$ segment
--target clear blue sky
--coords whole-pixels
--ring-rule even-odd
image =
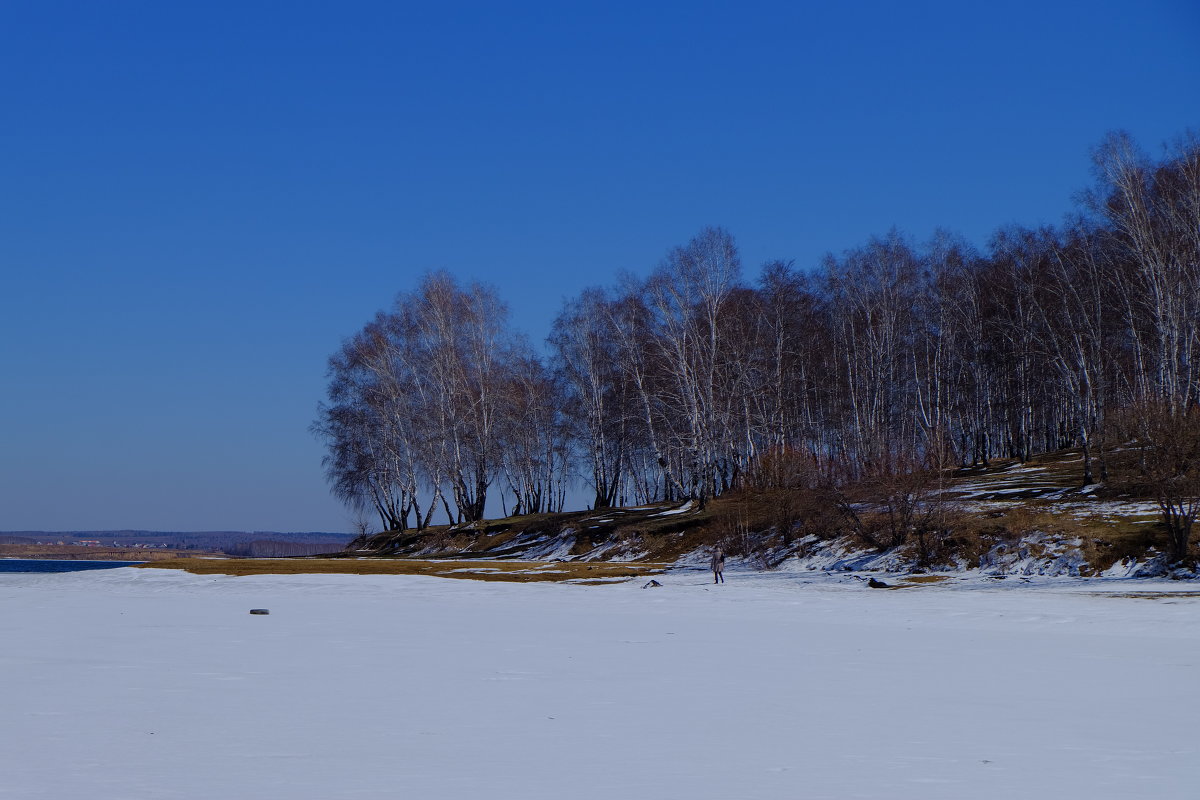
[[[942,225],[981,243],[1001,223],[1056,223],[1089,179],[1088,151],[1109,129],[1127,128],[1150,150],[1200,121],[1200,10],[1189,0],[1126,2],[621,3],[83,2],[8,0],[0,5],[0,530],[104,528],[346,530],[349,516],[327,493],[320,469],[321,449],[306,431],[323,392],[325,360],[342,340],[430,268],[498,284],[519,328],[540,341],[564,298],[626,270],[641,273],[704,225],[724,225],[737,237],[750,275],[766,258],[793,258],[804,267],[895,225],[921,240]]]

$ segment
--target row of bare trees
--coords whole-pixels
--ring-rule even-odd
[[[330,360],[328,397],[313,428],[327,443],[326,469],[335,495],[357,509],[373,508],[387,531],[427,527],[440,509],[450,521],[474,521],[482,519],[491,487],[499,479],[515,514],[562,510],[568,478],[569,441],[559,384],[525,342],[512,334],[506,325],[507,311],[492,288],[476,284],[464,288],[446,273],[429,274],[414,293],[399,295],[391,311],[383,312],[345,343]]]
[[[522,513],[562,507],[566,481],[575,475],[591,488],[596,508],[686,497],[701,502],[741,484],[785,486],[870,480],[953,463],[970,464],[1075,446],[1084,448],[1081,483],[1104,479],[1111,447],[1105,415],[1149,400],[1177,415],[1195,407],[1200,393],[1200,141],[1184,138],[1164,159],[1148,160],[1124,134],[1113,134],[1095,151],[1096,182],[1073,219],[1058,228],[1002,228],[983,251],[944,231],[920,247],[894,231],[803,272],[787,261],[766,264],[752,284],[744,280],[735,241],[724,229],[710,228],[668,254],[649,277],[586,291],[566,304],[554,324],[545,361],[505,329],[502,304],[490,288],[458,286],[446,275],[435,275],[352,338],[332,360],[330,395],[317,426],[329,444],[328,473],[339,497],[377,510],[387,527],[424,526],[438,505],[453,519],[478,520],[494,481]]]

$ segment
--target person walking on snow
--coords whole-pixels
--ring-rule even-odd
[[[721,546],[717,545],[714,549],[711,559],[710,565],[714,575],[714,584],[724,582],[723,571],[725,560],[725,555]]]

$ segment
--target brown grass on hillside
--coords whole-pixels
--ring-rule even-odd
[[[1081,552],[1093,571],[1103,571],[1122,559],[1141,559],[1152,546],[1161,550],[1167,546],[1166,535],[1155,515],[1122,515],[1089,513],[1075,510],[1067,511],[1050,501],[1032,500],[1003,509],[961,516],[955,532],[959,553],[967,557],[970,563],[978,564],[981,555],[996,544],[1016,542],[1035,533],[1040,533],[1066,539],[1079,538]]]
[[[1135,514],[1132,507],[1103,501],[1140,501],[1142,495],[1093,486],[1082,492],[1082,461],[1079,449],[1039,455],[1024,464],[1011,460],[995,460],[989,465],[950,470],[912,493],[909,515],[899,514],[887,488],[876,479],[842,487],[741,488],[710,500],[703,509],[669,501],[640,507],[529,515],[412,532],[379,534],[368,541],[367,550],[378,557],[409,557],[433,555],[463,561],[518,558],[535,546],[543,551],[567,530],[573,535],[571,557],[585,557],[601,548],[599,558],[636,558],[654,562],[671,562],[698,549],[721,544],[730,556],[746,557],[765,569],[796,552],[797,540],[830,540],[850,535],[862,544],[883,549],[902,543],[925,568],[956,563],[978,564],[994,546],[1038,534],[1081,539],[1080,547],[1096,569],[1105,569],[1120,558],[1143,558],[1150,546],[1163,550],[1167,542],[1154,514]],[[1110,465],[1131,457],[1126,450],[1108,452]]]

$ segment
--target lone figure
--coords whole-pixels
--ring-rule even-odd
[[[725,555],[722,547],[718,544],[714,549],[711,559],[710,565],[714,575],[714,584],[724,582],[723,571],[725,560]]]

